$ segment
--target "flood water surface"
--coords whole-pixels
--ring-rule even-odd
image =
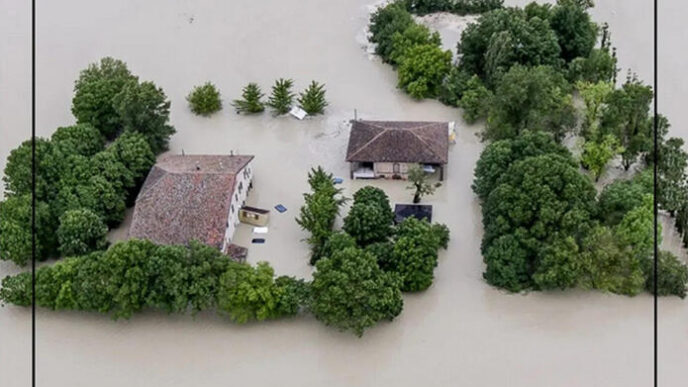
[[[305,235],[294,222],[307,187],[306,174],[310,167],[320,165],[342,178],[347,197],[365,183],[348,179],[348,166],[344,160],[350,118],[401,120],[456,120],[458,141],[451,147],[446,179],[435,195],[424,200],[434,206],[434,220],[447,224],[452,232],[449,250],[441,252],[434,285],[424,293],[404,295],[404,313],[392,322],[380,324],[359,338],[322,325],[311,316],[238,326],[210,312],[193,317],[144,312],[127,321],[113,321],[104,315],[40,310],[37,314],[37,374],[39,386],[204,386],[227,385],[266,386],[646,386],[652,384],[652,298],[644,294],[633,298],[581,291],[508,295],[489,286],[480,278],[484,267],[479,249],[482,232],[480,207],[470,188],[474,165],[484,145],[477,138],[479,127],[464,124],[458,111],[432,101],[414,102],[396,88],[396,77],[391,68],[368,56],[362,37],[371,0],[318,1],[314,0],[215,0],[119,1],[67,0],[59,2],[38,1],[38,134],[49,135],[56,127],[73,123],[70,108],[73,84],[80,69],[108,54],[126,61],[134,73],[161,86],[172,101],[172,122],[178,132],[171,140],[171,153],[238,153],[255,155],[255,182],[247,204],[268,208],[283,203],[288,212],[272,212],[265,245],[250,245],[251,229],[241,224],[235,238],[250,249],[248,262],[269,261],[278,273],[311,278]],[[0,167],[9,151],[28,135],[28,11],[24,1],[1,0],[0,30],[4,43],[0,49],[0,132]],[[301,121],[289,117],[237,116],[228,104],[250,80],[259,83],[265,92],[278,77],[292,77],[300,90],[313,80],[326,83],[329,104],[326,115]],[[647,1],[605,1],[593,12],[598,20],[609,20],[623,69],[631,67],[644,79],[652,79],[650,5]],[[660,381],[667,386],[683,385],[688,376],[688,304],[676,297],[660,300]],[[27,385],[30,373],[30,310],[8,305],[0,310],[0,386]],[[193,86],[211,80],[222,91],[226,109],[211,118],[195,117],[186,107],[185,96]],[[401,181],[374,182],[388,192],[393,203],[410,202],[411,194]],[[667,102],[667,113],[678,136],[688,122],[678,104]],[[664,100],[685,98],[685,79],[665,83]],[[127,221],[110,235],[113,240],[126,237]],[[16,266],[0,264],[0,276],[17,272]],[[687,63],[684,50],[671,57],[672,63]],[[443,31],[442,37],[459,36],[453,31]],[[679,18],[675,9],[667,18]]]

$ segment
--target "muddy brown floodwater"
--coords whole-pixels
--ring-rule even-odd
[[[265,246],[251,246],[249,261],[268,260],[279,273],[310,277],[304,235],[293,222],[306,187],[306,169],[319,164],[343,178],[347,195],[364,184],[349,181],[344,157],[348,122],[356,108],[359,118],[457,121],[458,141],[451,147],[447,181],[428,202],[435,206],[436,220],[450,225],[452,239],[447,253],[442,251],[434,285],[423,293],[405,296],[404,314],[369,331],[361,338],[323,326],[310,316],[239,326],[211,313],[193,317],[144,312],[127,321],[114,321],[102,315],[40,310],[37,314],[37,376],[39,386],[206,386],[229,385],[264,386],[649,386],[652,381],[652,297],[643,294],[634,298],[578,291],[509,295],[492,288],[481,279],[483,265],[479,250],[482,229],[479,206],[470,189],[473,167],[483,147],[475,135],[481,128],[463,124],[459,112],[433,101],[414,102],[395,88],[395,72],[367,55],[363,35],[371,0],[320,1],[316,0],[160,0],[152,1],[38,0],[37,133],[48,136],[57,126],[72,124],[70,105],[73,83],[80,69],[108,54],[126,61],[134,73],[163,87],[172,102],[172,121],[179,132],[171,140],[171,152],[255,154],[255,188],[248,202],[266,208],[282,202],[289,210],[283,214],[273,212]],[[210,119],[191,115],[183,99],[193,86],[211,79],[221,90],[226,103],[237,96],[245,82],[256,81],[266,90],[277,77],[293,77],[299,90],[313,79],[326,83],[330,105],[325,116],[302,121],[265,114],[254,117],[236,116],[230,107]],[[29,135],[29,9],[26,1],[0,0],[0,168],[8,152]],[[688,37],[682,24],[687,4],[677,0],[662,2],[660,105],[673,124],[672,134],[686,136],[688,119],[683,103],[687,96],[686,51],[681,49]],[[643,80],[652,80],[651,2],[642,0],[604,0],[593,12],[598,21],[609,21],[623,71],[631,67]],[[688,378],[688,302],[666,297],[659,303],[659,378],[663,386],[683,386]],[[0,309],[0,387],[26,386],[30,377],[30,310],[8,306]],[[411,199],[401,182],[376,182],[398,203]],[[3,262],[0,277],[20,269]],[[251,230],[241,227],[236,236],[248,242]],[[670,248],[678,249],[678,242],[666,226]],[[116,239],[126,236],[126,223],[110,237]],[[443,30],[444,39],[459,35],[454,31]],[[452,28],[452,23],[440,23],[442,28]]]

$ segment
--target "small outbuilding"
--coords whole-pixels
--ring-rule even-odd
[[[269,219],[269,210],[254,207],[246,206],[242,206],[239,212],[239,219],[241,222],[250,224],[258,226],[267,226]]]
[[[374,121],[352,120],[352,124],[347,151],[346,161],[350,163],[351,178],[380,178],[407,179],[409,170],[412,165],[419,164],[427,171],[439,170],[439,179],[443,180],[448,157],[450,123],[446,122]]]

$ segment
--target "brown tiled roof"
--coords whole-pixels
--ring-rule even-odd
[[[408,162],[442,164],[446,164],[448,160],[448,122],[415,122],[393,121],[366,121],[358,120],[353,121],[348,145],[346,161],[365,162]]]
[[[227,223],[235,182],[235,176],[252,160],[254,156],[202,155],[170,155],[160,159],[151,170],[138,195],[129,234],[131,238],[148,239],[159,244],[185,244],[195,239],[214,247],[221,248]]]

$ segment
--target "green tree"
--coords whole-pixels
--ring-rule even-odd
[[[606,102],[607,107],[602,118],[601,127],[604,133],[616,136],[624,150],[622,154],[622,162],[624,167],[627,171],[642,152],[650,151],[652,147],[652,127],[649,115],[649,110],[653,95],[652,88],[644,85],[634,77],[629,77],[621,89],[617,89],[610,93]]]
[[[84,209],[88,209],[102,217],[106,224],[111,225],[119,224],[123,220],[126,207],[125,200],[121,192],[118,192],[111,182],[107,181],[103,176],[96,175],[81,184],[64,186],[58,194],[54,204],[54,210],[56,214],[60,215],[69,210]]]
[[[660,251],[658,258],[657,273],[657,296],[664,296],[674,295],[685,299],[687,289],[688,277],[688,267],[683,263],[673,254],[667,251]],[[647,282],[647,290],[652,293],[654,292],[654,275],[649,275]]]
[[[403,301],[399,287],[399,279],[393,274],[384,272],[378,267],[375,257],[371,254],[356,248],[348,248],[334,252],[331,257],[318,261],[311,286],[312,298],[311,309],[316,318],[329,326],[334,326],[342,330],[349,330],[361,337],[365,329],[371,327],[383,320],[391,320],[402,312]]]
[[[107,151],[113,153],[122,164],[132,173],[135,184],[141,183],[148,173],[151,168],[155,163],[155,155],[152,150],[145,137],[140,133],[133,132],[129,132],[121,135],[108,147]]]
[[[390,62],[391,54],[394,49],[394,46],[392,38],[395,33],[401,33],[414,24],[412,16],[399,2],[393,2],[379,8],[371,15],[369,27],[370,37],[370,42],[375,43],[375,53],[380,55],[384,62]]]
[[[241,324],[254,320],[259,321],[283,317],[287,314],[291,315],[297,312],[298,308],[285,309],[281,308],[283,298],[288,296],[289,288],[277,284],[274,277],[274,271],[267,262],[260,262],[255,268],[244,264],[230,264],[227,270],[220,278],[220,284],[218,292],[218,305],[220,310],[228,314],[232,321]]]
[[[578,81],[576,87],[585,105],[584,114],[584,119],[582,123],[582,131],[583,137],[589,140],[595,140],[599,135],[599,130],[600,120],[604,112],[604,104],[607,97],[613,90],[613,85],[608,82],[600,82],[594,83]]]
[[[424,195],[425,196],[434,194],[436,188],[440,187],[442,184],[438,182],[434,184],[429,183],[427,180],[428,176],[424,170],[418,166],[411,166],[408,171],[408,179],[411,184],[407,189],[414,190],[413,203],[419,203]]]
[[[7,196],[28,194],[32,193],[32,155],[32,142],[29,140],[23,142],[20,146],[12,150],[8,156],[4,171],[3,181],[5,184],[5,192]],[[36,157],[35,164],[36,182],[35,193],[38,200],[46,200],[54,196],[55,186],[59,177],[55,174],[55,169],[60,168],[53,155],[54,153],[52,143],[45,139],[38,137],[35,140],[35,151]]]
[[[496,140],[514,137],[526,129],[536,131],[550,131],[559,143],[575,125],[576,121],[570,90],[570,86],[560,73],[550,66],[540,66],[532,68],[515,65],[502,77],[491,100],[486,129],[484,137],[491,140]]]
[[[325,108],[328,104],[325,98],[325,85],[317,83],[316,81],[312,81],[310,85],[305,90],[299,94],[297,100],[299,107],[311,115],[323,114]]]
[[[567,78],[572,82],[581,81],[594,83],[601,82],[606,82],[615,83],[618,69],[616,68],[617,60],[614,48],[610,54],[609,48],[594,48],[587,57],[579,57],[572,60],[569,64],[567,72]]]
[[[479,78],[474,75],[469,81],[458,104],[463,110],[463,118],[469,123],[473,123],[479,120],[487,117],[489,107],[492,94],[483,84]]]
[[[145,136],[153,152],[157,154],[167,149],[170,136],[177,131],[169,123],[170,103],[162,89],[151,82],[145,82],[139,83],[132,81],[126,84],[113,100],[113,105],[120,118],[124,131],[139,132]]]
[[[554,236],[550,242],[544,245],[542,249],[538,252],[537,263],[537,268],[532,277],[534,282],[540,290],[557,289],[564,290],[576,286],[579,279],[581,268],[581,263],[579,257],[579,248],[575,239],[571,236],[562,237]]]
[[[634,253],[642,263],[647,263],[651,258],[655,241],[654,236],[654,223],[653,198],[651,194],[647,194],[643,196],[643,201],[642,205],[632,209],[625,214],[620,223],[616,226],[615,233],[621,242],[632,247]],[[657,244],[661,245],[661,224],[657,224],[657,233],[658,237]]]
[[[365,246],[371,243],[384,241],[391,233],[391,222],[387,212],[381,207],[375,204],[359,203],[354,203],[348,214],[344,219],[344,231],[353,237],[359,246]]]
[[[607,164],[617,155],[623,152],[624,148],[618,145],[618,140],[613,135],[607,135],[602,138],[601,142],[593,141],[587,141],[583,148],[583,152],[581,156],[581,163],[583,167],[591,172],[593,179],[597,182],[604,171]]]
[[[483,206],[483,223],[485,231],[483,236],[482,249],[487,265],[485,277],[490,283],[499,286],[504,285],[508,290],[517,291],[533,287],[533,280],[545,288],[562,283],[555,274],[553,282],[547,282],[548,278],[533,278],[533,274],[545,271],[545,277],[549,276],[547,263],[540,267],[543,257],[550,255],[554,264],[563,261],[567,267],[566,258],[571,256],[570,237],[578,243],[590,228],[595,211],[595,200],[596,192],[589,179],[580,173],[569,158],[554,154],[547,154],[527,158],[513,163],[498,181],[498,185],[489,195]],[[508,262],[510,254],[514,256],[515,262]]]
[[[652,187],[649,188],[645,187],[636,180],[617,180],[604,187],[599,197],[598,204],[599,211],[598,212],[600,220],[605,224],[609,226],[617,225],[623,218],[627,212],[643,204],[643,195],[652,193]]]
[[[470,74],[477,74],[491,87],[496,79],[487,76],[488,51],[492,64],[490,70],[493,76],[506,71],[515,64],[521,64],[527,66],[549,65],[557,67],[563,62],[560,57],[561,49],[558,43],[557,36],[547,21],[537,17],[529,17],[524,10],[517,8],[496,9],[482,14],[476,23],[470,24],[463,32],[457,48],[458,53],[461,57],[461,67]]]
[[[389,55],[388,62],[394,65],[399,65],[405,57],[407,57],[410,49],[418,45],[432,45],[438,47],[441,45],[441,40],[438,32],[431,32],[427,27],[415,23],[410,25],[401,32],[397,31],[392,36],[392,49]]]
[[[275,115],[280,115],[288,113],[291,109],[295,95],[292,91],[293,84],[293,80],[280,78],[275,83],[272,87],[272,93],[267,102],[267,106],[271,107]]]
[[[210,82],[206,82],[205,84],[199,86],[195,86],[186,98],[192,112],[198,115],[207,116],[219,111],[222,109],[222,101],[220,93],[215,86],[215,85]]]
[[[460,100],[463,96],[463,93],[467,90],[469,81],[473,76],[459,66],[452,66],[447,75],[443,80],[438,93],[438,99],[443,103],[450,106],[458,106]]]
[[[381,208],[383,212],[388,218],[390,224],[393,222],[394,216],[390,203],[389,198],[383,190],[379,188],[371,186],[366,186],[356,191],[353,196],[354,205],[357,204],[366,204],[375,205]]]
[[[99,152],[90,159],[90,175],[99,175],[112,184],[115,190],[125,196],[134,188],[136,183],[134,174],[119,160],[116,154],[108,149],[107,151]]]
[[[608,227],[596,226],[581,244],[582,248],[580,259],[582,267],[579,285],[585,289],[593,289],[625,295],[635,295],[642,291],[645,281],[645,277],[639,260],[632,252],[631,247],[620,241]]]
[[[0,260],[6,260],[11,261],[18,265],[23,266],[32,260],[32,202],[30,193],[19,196],[13,196],[0,203]],[[41,201],[37,201],[35,208],[36,242],[36,258],[41,261],[54,256],[57,251],[57,241],[55,235],[56,222],[49,205]]]
[[[496,141],[488,144],[481,154],[474,171],[474,181],[471,187],[481,200],[485,200],[489,194],[496,186],[499,179],[514,162],[533,156],[548,154],[558,154],[572,160],[571,152],[564,146],[556,143],[548,133],[525,131],[515,138]]]
[[[108,244],[106,237],[108,229],[99,216],[87,209],[65,211],[60,218],[60,224],[56,232],[59,244],[60,253],[64,256],[73,256],[84,255],[92,251],[104,249]]]
[[[145,263],[144,270],[149,280],[144,304],[149,307],[165,311],[169,313],[185,313],[189,304],[189,294],[188,289],[190,284],[188,267],[191,266],[189,262],[190,250],[183,246],[168,246],[162,245],[155,248]]]
[[[686,169],[688,166],[688,155],[683,149],[684,141],[680,138],[670,138],[659,145],[658,159],[657,190],[657,201],[661,208],[673,214],[685,204],[686,200]]]
[[[264,111],[264,104],[261,100],[264,95],[259,86],[255,83],[250,83],[242,89],[242,99],[235,99],[232,104],[235,108],[237,113],[259,113]]]
[[[103,150],[105,146],[105,140],[101,133],[94,127],[89,124],[79,124],[71,126],[65,127],[60,127],[51,135],[51,141],[54,147],[58,148],[65,154],[76,154],[89,157]]]
[[[532,288],[533,284],[532,276],[532,260],[529,253],[521,242],[521,232],[511,234],[505,234],[498,237],[489,244],[483,253],[483,257],[486,267],[483,277],[490,285],[508,290],[512,292],[517,292]]]
[[[552,8],[549,24],[557,36],[557,40],[561,49],[561,55],[564,60],[568,62],[578,57],[587,57],[597,41],[598,27],[591,19],[587,11],[587,7],[576,0],[558,0],[557,5]]]
[[[404,90],[413,97],[419,99],[438,96],[443,80],[449,72],[451,67],[451,52],[443,50],[435,45],[427,44],[412,46],[401,60],[398,70],[398,86]]]
[[[111,139],[119,133],[124,125],[124,123],[113,102],[115,98],[129,82],[138,82],[138,77],[131,74],[124,62],[110,57],[101,58],[100,63],[92,63],[85,69],[81,71],[79,78],[75,83],[74,90],[75,94],[72,101],[72,112],[79,123],[90,124],[97,129],[106,137]]]
[[[311,193],[304,193],[304,204],[300,210],[299,216],[296,220],[300,227],[309,232],[310,236],[307,240],[311,248],[311,264],[313,264],[322,257],[323,249],[325,243],[332,233],[334,222],[345,199],[341,195],[341,189],[335,188],[332,175],[324,171],[320,166],[309,171],[308,180],[311,187]]]
[[[419,220],[410,216],[398,225],[391,254],[384,266],[386,270],[396,273],[402,281],[401,286],[401,291],[421,291],[426,289],[432,284],[434,277],[434,271],[438,261],[438,250],[448,239],[448,229],[440,225],[434,226],[425,220]]]

